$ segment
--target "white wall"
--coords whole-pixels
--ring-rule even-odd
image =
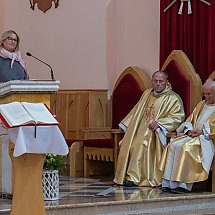
[[[159,22],[160,24],[159,15],[159,1],[145,0],[117,0],[115,4],[116,12],[116,66],[112,76],[111,77],[110,85],[115,82],[115,80],[122,70],[130,65],[138,66],[144,70],[149,76],[159,68]],[[108,51],[113,55],[113,50]],[[108,63],[111,65],[113,60]]]
[[[100,88],[112,90],[116,79],[123,69],[130,65],[135,65],[145,70],[149,75],[159,68],[159,1],[143,0],[60,0],[58,9],[54,9],[54,6],[45,13],[41,12],[36,6],[34,11],[30,9],[30,3],[26,0],[1,0],[0,15],[0,26],[1,34],[4,30],[13,29],[20,35],[21,41],[21,50],[24,54],[28,51],[37,57],[52,65],[55,74],[55,78],[61,81],[61,88],[74,89],[93,89]],[[34,59],[24,56],[27,63],[29,73],[31,78],[40,79],[46,79],[50,78],[50,69]]]

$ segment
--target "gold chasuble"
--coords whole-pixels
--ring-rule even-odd
[[[117,168],[115,177],[113,181],[117,184],[123,184],[125,179],[133,182],[139,186],[158,186],[161,184],[162,172],[158,169],[163,147],[156,131],[149,130],[149,123],[154,120],[159,123],[159,125],[164,127],[168,131],[174,131],[184,119],[184,113],[182,101],[176,93],[172,91],[171,86],[168,85],[164,91],[160,93],[156,93],[151,89],[146,90],[139,101],[122,122],[127,128],[121,145],[117,163]]]
[[[213,141],[209,139],[209,134],[215,134],[215,104],[206,104],[205,101],[201,101],[196,107],[193,112],[187,120],[177,129],[177,133],[182,135],[172,140],[164,150],[160,164],[160,168],[164,173],[163,178],[172,181],[187,183],[192,183],[206,180],[208,176],[211,166],[212,160],[213,162],[214,150]],[[203,130],[203,134],[199,136],[192,138],[187,135],[185,135],[188,130],[192,130],[197,129]]]

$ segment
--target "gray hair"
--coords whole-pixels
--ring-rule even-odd
[[[215,92],[215,81],[211,79],[207,79],[204,84],[203,86],[207,85],[211,86],[214,92]]]

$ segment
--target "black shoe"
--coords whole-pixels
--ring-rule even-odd
[[[162,187],[159,189],[163,192],[171,192],[171,189],[168,187]]]
[[[182,194],[190,192],[186,189],[181,187],[176,187],[178,188],[171,189],[172,194],[173,193],[180,194]]]
[[[131,187],[137,187],[136,183],[135,185],[134,182],[126,180],[125,180],[123,184],[124,186]]]

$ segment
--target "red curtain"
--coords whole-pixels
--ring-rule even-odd
[[[184,51],[192,63],[196,71],[200,76],[203,82],[207,79],[210,74],[215,70],[215,60],[214,56],[215,46],[215,1],[210,1],[211,5],[209,6],[199,0],[191,0],[192,14],[188,14],[188,3],[184,1],[184,5],[182,15],[177,14],[179,9],[181,1],[179,0],[175,3],[164,13],[164,9],[174,0],[160,0],[160,68],[168,56],[171,52],[173,50],[179,49]]]

